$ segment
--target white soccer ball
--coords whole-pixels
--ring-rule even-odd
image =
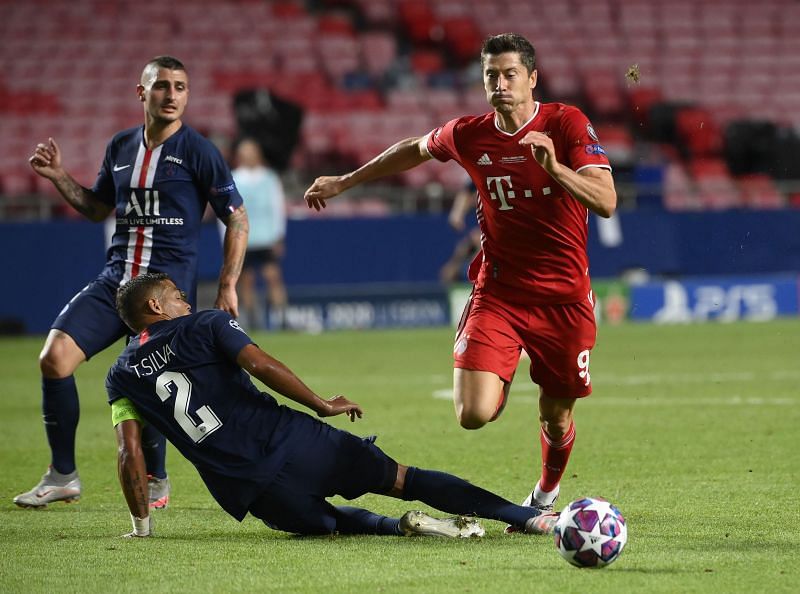
[[[604,499],[587,497],[570,502],[561,512],[554,530],[555,545],[562,557],[574,566],[600,568],[613,563],[620,555],[627,541],[627,527],[625,519],[616,507]]]

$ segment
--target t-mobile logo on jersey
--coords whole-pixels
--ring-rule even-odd
[[[516,197],[516,193],[512,190],[511,177],[509,176],[502,176],[500,177],[487,177],[487,186],[489,190],[490,197],[494,200],[500,200],[501,205],[499,210],[510,210],[514,208],[508,204],[507,199],[512,199]],[[508,192],[506,192],[506,185],[508,188]]]
[[[159,195],[157,190],[153,190],[145,189],[141,201],[137,196],[136,191],[132,191],[124,214],[128,216],[131,212],[135,212],[136,216],[160,216]]]
[[[489,190],[489,194],[492,200],[499,200],[501,204],[499,210],[503,211],[514,209],[507,200],[516,198],[517,193],[512,189],[511,176],[503,176],[499,177],[487,177],[487,187]],[[526,188],[523,192],[523,197],[530,198],[533,196],[533,191]],[[549,188],[547,188],[545,193],[549,193]]]

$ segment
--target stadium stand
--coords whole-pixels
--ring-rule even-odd
[[[35,143],[51,135],[59,140],[75,177],[89,184],[102,157],[105,142],[114,131],[140,123],[140,107],[134,99],[134,83],[145,59],[166,52],[184,59],[190,72],[192,95],[186,121],[214,137],[232,139],[238,133],[231,100],[238,91],[260,87],[301,106],[306,116],[291,166],[301,185],[319,173],[353,165],[409,133],[422,133],[458,114],[486,112],[476,58],[483,37],[511,29],[532,39],[540,55],[540,98],[579,104],[591,117],[616,166],[618,183],[635,189],[623,194],[623,207],[658,204],[669,210],[798,207],[800,147],[800,4],[792,0],[707,0],[703,2],[642,0],[572,0],[556,3],[534,0],[173,0],[168,11],[157,0],[27,0],[0,0],[0,131],[0,217],[66,215],[51,187],[31,174],[25,161]],[[439,192],[455,193],[464,181],[457,168],[432,162],[397,178],[395,184],[416,189],[440,186]],[[768,123],[772,136],[741,134],[751,122]],[[661,185],[655,190],[642,187],[645,178]],[[656,162],[662,174],[647,177]]]

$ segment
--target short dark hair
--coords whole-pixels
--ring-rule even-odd
[[[504,53],[515,52],[519,54],[520,60],[527,70],[529,75],[536,69],[536,58],[534,46],[523,36],[513,33],[504,33],[486,38],[481,49],[481,64],[484,65],[487,55],[498,55]]]
[[[148,273],[136,277],[124,284],[118,289],[116,297],[116,307],[121,319],[133,330],[138,332],[141,328],[141,320],[144,302],[166,281],[171,280],[168,274],[162,273]]]
[[[168,55],[161,55],[153,58],[145,65],[145,67],[153,65],[157,66],[159,68],[174,70],[187,71],[183,63],[175,57]]]
[[[144,67],[141,76],[140,82],[143,86],[147,87],[153,83],[157,78],[159,69],[182,71],[188,75],[187,71],[182,62],[173,56],[165,55],[153,57]]]

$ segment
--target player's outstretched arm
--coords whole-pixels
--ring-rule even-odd
[[[396,143],[356,170],[340,176],[324,176],[318,177],[305,193],[304,197],[309,207],[318,210],[326,207],[326,201],[357,185],[387,176],[396,174],[421,164],[431,158],[426,147],[427,134],[423,136],[407,138]]]
[[[223,264],[220,274],[218,292],[214,307],[226,311],[234,317],[238,317],[238,297],[236,291],[236,285],[241,272],[247,245],[249,230],[249,220],[245,207],[242,205],[222,221],[226,227],[223,245]]]
[[[145,537],[150,535],[150,523],[148,493],[148,481],[144,457],[141,445],[141,424],[135,420],[123,420],[115,426],[118,445],[118,473],[120,484],[132,518],[133,526],[133,531],[125,536],[132,537]]]
[[[89,219],[96,222],[102,221],[111,213],[112,207],[99,200],[93,191],[81,185],[63,168],[60,149],[58,145],[53,138],[49,138],[47,143],[39,143],[29,161],[33,170],[39,175],[50,180],[68,203],[77,211]]]
[[[237,363],[247,372],[257,378],[271,389],[300,404],[314,411],[320,417],[327,417],[345,414],[350,417],[351,421],[362,417],[363,412],[359,405],[340,395],[335,396],[327,400],[321,398],[309,388],[286,366],[266,353],[254,344],[249,344],[242,349],[237,357]]]

